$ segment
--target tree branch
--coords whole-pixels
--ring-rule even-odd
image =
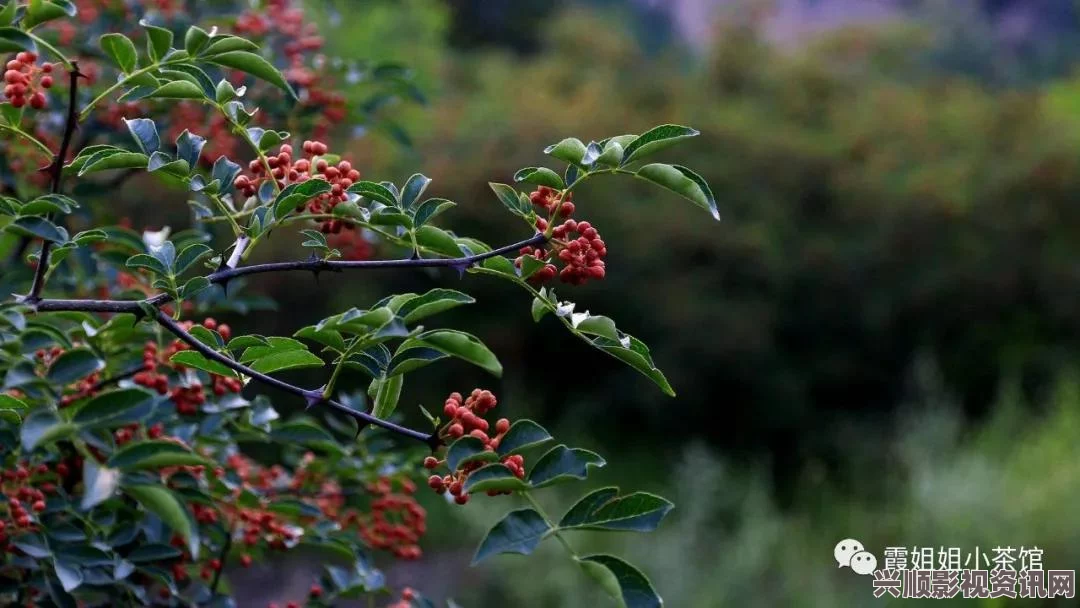
[[[222,354],[198,340],[184,329],[168,315],[158,310],[155,320],[179,339],[207,358],[218,362],[232,370],[267,385],[303,398],[309,407],[320,404],[325,405],[337,412],[355,418],[362,425],[370,424],[381,427],[390,431],[428,444],[434,451],[441,443],[436,433],[425,433],[404,427],[351,408],[338,402],[323,398],[321,390],[307,390],[254,370]]]
[[[274,272],[297,271],[339,271],[347,269],[454,267],[463,269],[480,261],[518,250],[526,246],[539,245],[547,240],[543,234],[538,233],[528,239],[479,254],[457,258],[409,259],[345,261],[314,260],[258,264],[237,268],[224,268],[205,277],[213,284],[221,284],[240,276]],[[42,299],[32,303],[36,311],[72,311],[141,314],[145,305],[159,307],[173,300],[169,294],[163,293],[142,301],[122,300],[98,300]]]
[[[78,113],[76,108],[78,89],[78,78],[82,76],[79,70],[77,62],[73,62],[69,71],[69,91],[68,110],[61,144],[50,167],[51,177],[51,193],[59,194],[61,189],[63,167],[78,121]],[[24,301],[32,303],[38,301],[44,287],[46,274],[48,270],[52,241],[43,240],[30,292],[26,297]]]

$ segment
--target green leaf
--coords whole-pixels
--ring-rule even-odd
[[[472,565],[476,565],[485,559],[494,555],[509,553],[528,555],[532,553],[551,529],[542,516],[533,509],[526,508],[510,512],[490,530],[480,544],[472,561]]]
[[[559,523],[559,529],[566,529],[612,531],[631,531],[646,532],[654,530],[673,507],[672,503],[659,496],[644,492],[637,492],[623,496],[618,496],[618,488],[611,487],[599,489],[583,497],[567,512]]]
[[[454,258],[462,256],[462,252],[452,235],[445,231],[436,227],[429,225],[424,225],[414,232],[416,240],[419,245],[442,255]]]
[[[295,337],[301,338],[313,341],[328,347],[338,352],[343,352],[346,348],[343,337],[340,332],[327,329],[318,329],[314,326],[307,326],[294,333]]]
[[[383,420],[388,419],[397,407],[399,400],[404,378],[404,376],[400,374],[380,379],[378,389],[375,396],[372,414],[376,417]]]
[[[500,441],[497,451],[501,457],[509,456],[553,439],[548,431],[534,421],[522,418],[514,423]]]
[[[46,410],[37,410],[26,417],[20,430],[20,437],[24,451],[29,452],[42,445],[48,444],[67,437],[76,432],[77,427],[71,423],[63,422],[53,412]]]
[[[138,59],[137,51],[133,42],[121,33],[109,33],[101,36],[99,42],[101,48],[125,74],[129,74],[137,69]]]
[[[375,182],[361,180],[349,187],[348,192],[357,194],[369,200],[376,201],[392,207],[399,207],[399,202],[393,192],[383,185]]]
[[[169,545],[157,543],[159,544],[146,544],[138,546],[127,555],[125,559],[133,563],[138,563],[157,562],[179,558],[183,554],[181,550]]]
[[[68,240],[68,232],[63,228],[42,217],[29,216],[16,218],[13,222],[4,227],[5,231],[29,238],[37,238],[62,244]]]
[[[106,464],[110,467],[125,471],[145,469],[159,469],[165,467],[188,465],[192,466],[199,465],[209,466],[211,462],[187,448],[172,441],[160,440],[148,440],[129,444],[125,446],[110,457]]]
[[[421,347],[413,347],[409,348],[400,348],[394,355],[387,369],[387,376],[393,376],[403,374],[419,369],[436,361],[447,358],[447,355],[440,351],[431,348]]]
[[[197,351],[191,350],[184,350],[173,355],[170,360],[171,363],[193,368],[208,372],[209,373],[234,378],[238,377],[238,374],[230,368],[217,361],[209,359]]]
[[[311,179],[306,181],[292,184],[284,188],[277,196],[273,205],[274,217],[280,219],[285,217],[313,198],[330,191],[332,186],[329,182],[323,179]]]
[[[275,353],[280,352],[296,350],[306,350],[305,345],[301,342],[289,338],[273,336],[266,340],[266,344],[247,348],[238,361],[242,363],[248,363]]]
[[[57,194],[47,194],[38,197],[23,205],[18,211],[19,215],[25,216],[36,215],[46,215],[51,213],[62,214],[67,214],[79,207],[78,203],[72,199],[66,196]]]
[[[621,165],[624,155],[624,148],[616,141],[609,141],[604,148],[602,153],[594,160],[594,165],[612,166],[613,167]]]
[[[43,23],[57,19],[75,15],[75,8],[69,0],[61,0],[58,2],[47,0],[32,0],[27,6],[27,10],[22,22],[23,27],[31,29]]]
[[[539,297],[534,297],[531,304],[531,315],[534,321],[538,323],[544,316],[551,312],[550,308],[545,304],[545,300]]]
[[[37,52],[37,47],[33,39],[28,34],[14,27],[0,27],[0,53],[6,53],[22,51],[26,51]],[[9,6],[13,6],[16,0],[10,0]]]
[[[29,406],[24,402],[12,396],[4,394],[0,394],[0,409],[5,409],[15,411],[21,411],[26,410]]]
[[[502,367],[493,353],[477,338],[473,335],[455,330],[440,329],[425,332],[406,342],[423,344],[452,356],[460,358],[476,365],[498,377],[502,375]]]
[[[706,210],[718,221],[720,218],[715,199],[707,183],[697,174],[682,166],[661,164],[657,163],[644,166],[635,174],[648,181],[652,182],[676,193]]]
[[[174,532],[184,538],[187,543],[188,549],[194,559],[198,559],[199,547],[199,540],[190,518],[182,503],[174,493],[162,486],[156,485],[131,485],[124,487],[124,492],[140,504],[148,511],[158,516]]]
[[[586,151],[586,145],[577,138],[567,138],[556,144],[545,148],[544,153],[563,161],[575,165],[580,165]]]
[[[214,251],[208,246],[201,243],[193,243],[183,248],[178,255],[175,262],[176,274],[182,274],[197,262]]]
[[[202,88],[196,84],[186,80],[174,80],[159,87],[149,94],[147,98],[172,99],[193,99],[200,100],[205,99],[205,94]]]
[[[55,560],[54,565],[55,573],[64,591],[70,593],[82,585],[84,581],[83,573],[77,567],[62,560]]]
[[[206,142],[206,138],[190,133],[186,128],[176,140],[177,156],[178,158],[186,161],[190,167],[196,167],[200,158],[202,150]]]
[[[409,209],[415,205],[432,180],[424,175],[418,173],[411,176],[404,185],[401,192],[401,204],[402,208]]]
[[[560,175],[550,169],[543,167],[528,167],[520,170],[514,175],[514,182],[522,182],[545,186],[560,190],[564,189],[566,185]]]
[[[261,56],[247,51],[231,51],[204,58],[208,62],[242,71],[277,86],[295,98],[296,94],[288,84],[283,76],[274,66]]]
[[[301,443],[320,442],[333,442],[333,438],[326,430],[314,423],[308,420],[295,420],[279,426],[272,431],[271,436],[277,441]]]
[[[48,380],[53,384],[61,387],[83,378],[105,367],[105,362],[87,348],[77,348],[65,352],[50,364],[47,376]]]
[[[0,26],[9,26],[13,22],[16,15],[16,10],[17,0],[8,0],[0,11]]]
[[[408,325],[433,315],[462,305],[475,303],[475,299],[462,292],[450,289],[434,289],[422,295],[407,301],[397,310],[397,313]]]
[[[126,259],[126,266],[129,268],[144,268],[158,275],[165,276],[169,276],[170,272],[168,268],[157,258],[148,254],[138,254]]]
[[[142,152],[148,155],[158,151],[160,147],[160,138],[154,121],[150,119],[141,118],[139,119],[123,119],[126,126]]]
[[[73,422],[83,428],[93,428],[124,424],[139,420],[145,417],[151,412],[151,408],[156,399],[155,394],[140,388],[124,388],[96,395],[79,408],[73,418]]]
[[[495,193],[500,201],[508,210],[517,215],[524,216],[529,213],[531,206],[523,205],[516,190],[509,186],[504,184],[489,182],[489,186]]]
[[[138,168],[143,170],[148,166],[149,158],[146,154],[125,151],[118,149],[110,149],[96,152],[85,160],[78,172],[79,176],[106,170]]]
[[[174,36],[171,30],[149,24],[144,21],[140,21],[140,25],[147,31],[147,50],[152,60],[157,61],[165,56],[171,48]]]
[[[204,30],[196,26],[191,26],[185,34],[185,49],[190,56],[194,57],[206,46],[210,39],[209,34]]]
[[[579,563],[585,572],[600,583],[603,588],[625,608],[661,608],[663,604],[662,600],[656,592],[647,577],[636,568],[619,558],[604,553],[581,558]]]
[[[414,225],[420,227],[438,215],[456,206],[456,203],[442,198],[433,198],[425,201],[416,208],[413,219]]]
[[[484,466],[469,475],[464,485],[464,489],[469,493],[485,491],[523,491],[531,489],[529,485],[517,477],[503,463],[493,463]]]
[[[619,359],[650,379],[666,394],[670,396],[675,396],[675,392],[662,372],[654,365],[648,348],[644,343],[630,335],[624,334],[620,340],[613,340],[600,336],[591,338],[590,342],[599,349]]]
[[[259,45],[238,36],[219,36],[211,39],[210,43],[202,53],[205,56],[216,55],[222,53],[236,51],[260,51]]]
[[[478,438],[470,436],[463,436],[452,443],[447,450],[446,455],[447,467],[452,471],[459,470],[462,466],[471,462],[493,462],[498,461],[499,457],[495,452],[486,448],[484,442]]]
[[[645,156],[675,144],[685,139],[699,135],[699,131],[685,126],[666,124],[654,128],[642,134],[624,147],[624,156],[622,161],[624,165]]]
[[[267,374],[289,369],[316,367],[324,366],[323,360],[306,349],[298,349],[272,353],[253,362],[250,366],[253,370]]]
[[[588,450],[577,448],[572,449],[560,444],[545,453],[534,465],[528,476],[528,482],[534,488],[539,488],[574,479],[582,480],[587,478],[589,467],[603,467],[606,463],[604,459],[597,454]]]

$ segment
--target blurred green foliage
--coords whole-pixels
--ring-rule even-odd
[[[992,90],[962,76],[927,76],[914,58],[933,40],[928,31],[903,23],[841,29],[795,50],[769,45],[751,23],[724,23],[706,57],[697,59],[676,48],[648,56],[627,32],[630,16],[574,9],[546,24],[543,52],[527,57],[501,52],[439,53],[436,59],[410,51],[421,78],[437,82],[430,106],[407,126],[416,141],[413,152],[395,155],[391,144],[367,139],[352,152],[371,177],[402,179],[418,157],[437,193],[461,203],[460,228],[507,241],[519,235],[500,216],[485,182],[508,179],[515,168],[542,162],[541,148],[570,132],[597,136],[666,121],[702,126],[703,135],[683,150],[714,186],[726,222],[716,232],[691,211],[658,206],[647,187],[612,183],[604,199],[591,198],[588,186],[578,193],[578,215],[594,221],[610,246],[609,279],[574,296],[580,305],[637,329],[680,394],[670,402],[643,390],[643,380],[548,334],[552,327],[533,325],[523,305],[484,310],[473,322],[517,373],[500,389],[519,405],[596,433],[661,443],[686,433],[719,441],[728,448],[770,449],[779,471],[811,453],[838,462],[834,430],[845,417],[892,409],[902,392],[905,373],[920,351],[937,355],[946,380],[969,410],[984,409],[1005,371],[1020,378],[1025,389],[1036,389],[1075,353],[1080,325],[1075,264],[1080,213],[1071,202],[1078,188],[1076,143],[1080,129],[1068,81],[1041,91]],[[596,371],[557,382],[533,370],[568,357]],[[480,301],[513,302],[500,286],[483,284]],[[353,44],[351,19],[330,44]],[[432,281],[416,275],[404,287],[418,290]],[[440,397],[433,391],[415,398],[431,403]],[[440,391],[451,378],[432,377]]]

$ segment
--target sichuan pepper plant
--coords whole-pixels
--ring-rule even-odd
[[[320,44],[287,1],[270,1],[213,29],[186,24],[177,2],[153,1],[137,32],[104,31],[92,45],[82,29],[124,27],[110,11],[130,12],[137,3],[33,0],[0,8],[0,51],[8,53],[0,126],[5,193],[0,199],[0,228],[14,244],[4,279],[17,287],[0,311],[0,601],[22,605],[97,606],[137,604],[171,606],[231,605],[226,572],[300,547],[326,552],[326,566],[307,594],[289,605],[325,606],[357,597],[395,606],[434,605],[414,589],[390,590],[373,564],[379,559],[419,560],[429,521],[415,494],[430,490],[461,506],[476,500],[506,501],[509,510],[479,542],[474,563],[505,553],[527,554],[551,537],[622,606],[660,606],[661,599],[644,573],[615,555],[579,555],[572,538],[583,531],[651,531],[669,513],[672,503],[651,493],[585,487],[578,502],[558,518],[544,511],[533,495],[550,486],[583,481],[606,461],[587,449],[559,444],[535,421],[514,418],[514,407],[483,388],[447,387],[447,398],[420,429],[400,424],[401,391],[412,371],[453,359],[501,375],[497,356],[471,333],[437,326],[437,314],[475,301],[463,291],[447,288],[393,295],[298,328],[292,336],[261,336],[216,320],[214,314],[253,310],[267,302],[241,293],[244,276],[306,271],[326,279],[375,268],[448,269],[448,281],[467,274],[509,281],[523,289],[537,323],[549,316],[584,343],[628,364],[670,395],[675,393],[641,341],[555,294],[606,277],[607,242],[588,220],[589,202],[573,198],[578,185],[600,175],[629,175],[668,189],[718,217],[714,197],[702,178],[686,167],[652,162],[653,153],[698,133],[675,124],[587,143],[569,137],[545,150],[562,168],[522,168],[511,185],[492,183],[493,198],[523,223],[518,242],[493,246],[436,225],[454,202],[425,196],[431,181],[417,173],[401,184],[368,179],[327,141],[326,120],[348,125],[353,111],[329,99],[303,58]],[[175,232],[101,223],[117,180],[143,174],[190,197],[191,227]],[[310,255],[299,260],[252,264],[248,260],[270,237],[300,240]],[[302,387],[280,379],[281,372],[304,368],[323,371],[321,387]],[[260,390],[269,387],[297,399],[304,412],[285,417]],[[343,394],[339,384],[346,375],[370,378],[366,394]]]

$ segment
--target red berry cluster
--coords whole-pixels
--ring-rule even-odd
[[[322,179],[331,183],[331,190],[298,205],[295,211],[317,214],[330,214],[335,206],[348,200],[347,189],[361,177],[348,160],[341,160],[334,166],[323,158],[328,152],[327,144],[309,140],[303,143],[302,150],[305,157],[293,161],[293,147],[288,144],[282,145],[278,153],[268,157],[266,162],[272,174],[268,177],[264,165],[258,158],[249,163],[249,174],[241,174],[234,179],[234,187],[245,196],[255,196],[263,182],[270,178],[275,180],[280,189],[290,184],[300,183],[313,179]],[[344,229],[353,229],[352,223],[336,219],[322,221],[320,230],[325,233],[339,233]]]
[[[481,417],[498,405],[494,394],[490,391],[477,388],[472,391],[468,398],[463,399],[460,393],[454,392],[446,399],[443,412],[451,420],[440,430],[440,435],[448,444],[467,434],[482,441],[486,450],[495,451],[510,428],[510,421],[505,418],[498,419],[494,426],[494,436],[489,435],[490,426],[487,420]],[[469,475],[486,463],[478,461],[464,463],[457,471],[451,471],[446,475],[432,474],[428,480],[428,485],[439,494],[449,491],[457,504],[465,505],[470,497],[464,489],[464,484]],[[519,455],[511,455],[502,459],[502,463],[518,478],[524,478],[524,458]],[[433,456],[424,459],[424,467],[433,470],[446,463],[445,459],[441,460]],[[494,496],[501,492],[489,491],[488,495]]]
[[[570,217],[576,209],[572,200],[572,192],[566,194],[564,202],[560,191],[547,186],[539,186],[537,190],[529,194],[530,201],[536,206],[550,215],[558,209],[559,217]]]
[[[521,255],[514,262],[520,268],[524,257],[529,256],[545,263],[544,267],[536,271],[529,279],[533,283],[540,284],[552,279],[558,274],[560,280],[571,285],[581,285],[591,279],[603,279],[606,273],[604,258],[607,253],[606,245],[594,227],[587,221],[579,222],[569,219],[552,230],[552,240],[548,242],[547,247],[524,247],[519,251]],[[542,231],[548,229],[547,221],[542,218],[537,218],[537,228]],[[560,271],[553,262],[553,255],[564,264]]]
[[[392,480],[384,477],[377,482],[368,485],[367,489],[375,496],[370,505],[371,513],[363,514],[353,512],[346,514],[343,523],[344,527],[355,522],[361,538],[373,548],[392,552],[396,557],[406,560],[415,560],[422,556],[422,551],[418,544],[420,538],[426,531],[426,512],[416,501],[413,496],[417,487],[409,479],[402,479],[399,483],[401,492],[394,492]]]
[[[32,465],[24,461],[14,467],[0,472],[0,491],[7,499],[6,503],[0,502],[0,550],[13,550],[8,544],[8,533],[33,529],[36,524],[33,514],[42,513],[46,508],[46,495],[57,492],[56,480],[63,477],[68,472],[67,465],[59,464],[52,468],[46,464]]]
[[[40,66],[36,64],[37,56],[34,52],[24,51],[17,54],[15,58],[7,62],[4,77],[5,86],[4,95],[15,108],[21,108],[28,104],[34,109],[43,109],[47,104],[47,99],[43,91],[52,87],[53,83],[52,73],[53,65],[46,63]]]
[[[206,402],[206,397],[203,384],[197,380],[170,388],[169,372],[184,372],[186,367],[169,362],[176,353],[191,348],[185,343],[175,339],[162,351],[154,341],[146,341],[143,351],[143,369],[132,378],[135,384],[155,390],[162,395],[168,394],[170,399],[175,403],[178,413],[182,415],[197,415],[200,406]],[[228,393],[239,393],[243,386],[239,379],[210,374],[212,380],[211,391],[216,396],[222,396]],[[212,318],[206,318],[201,325],[207,329],[215,330],[227,341],[231,335],[231,328],[226,324],[219,324]],[[186,331],[194,325],[189,320],[180,324]]]

